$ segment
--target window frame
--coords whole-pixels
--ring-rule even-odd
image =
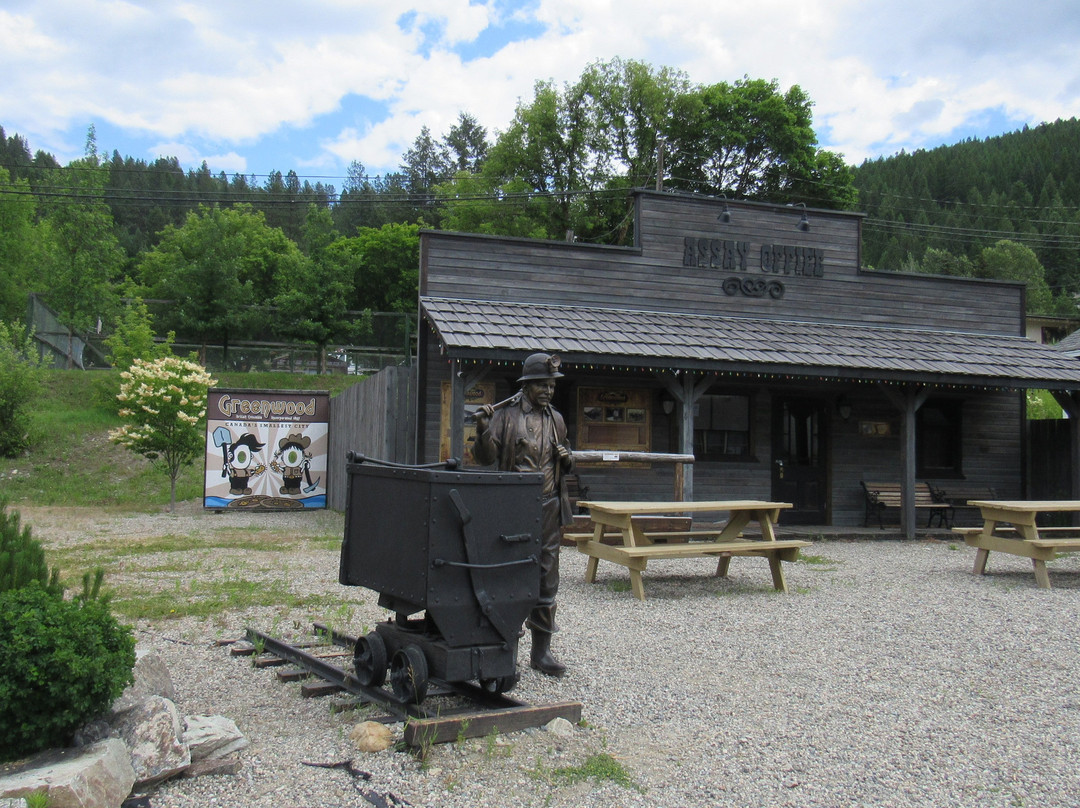
[[[694,403],[695,413],[693,420],[693,436],[692,445],[696,462],[752,462],[756,460],[755,448],[754,409],[755,392],[710,389]],[[702,406],[706,400],[716,398],[745,399],[745,408],[746,430],[725,430],[699,427]],[[721,451],[709,452],[702,449],[702,443],[698,436],[702,433],[724,433],[745,434],[741,451],[735,452]],[[726,435],[723,440],[730,439]]]
[[[958,399],[938,398],[929,398],[916,413],[916,475],[923,479],[955,479],[963,477],[963,401]],[[952,461],[950,465],[929,466],[925,448],[931,445],[945,450]],[[942,414],[946,423],[941,426],[931,426],[926,423],[930,411],[936,411]]]

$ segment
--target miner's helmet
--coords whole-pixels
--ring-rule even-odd
[[[557,371],[561,364],[560,356],[543,353],[536,353],[531,355],[524,361],[522,376],[516,381],[521,382],[536,380],[558,379],[564,375]]]

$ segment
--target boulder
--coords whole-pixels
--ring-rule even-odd
[[[548,732],[558,737],[564,738],[573,736],[574,730],[573,724],[563,717],[556,717],[546,724],[544,728]]]
[[[371,721],[356,724],[349,734],[350,739],[361,752],[380,752],[388,748],[394,743],[391,730],[383,724]]]
[[[209,758],[193,762],[181,775],[186,778],[192,778],[210,775],[237,775],[242,769],[242,762],[238,757],[228,756],[219,758]]]
[[[185,718],[183,741],[188,747],[192,762],[222,758],[227,757],[238,751],[247,747],[249,743],[231,719],[219,716],[189,716]]]
[[[121,738],[130,751],[131,764],[136,774],[136,789],[142,790],[180,773],[191,764],[190,753],[182,738],[182,721],[176,706],[172,701],[159,696],[151,696],[138,705],[122,713],[113,723],[113,733]]]
[[[50,808],[117,808],[131,792],[136,776],[127,747],[120,739],[110,738],[84,747],[47,751],[29,758],[0,766],[0,798],[20,798],[32,793],[47,790]]]
[[[165,662],[155,650],[144,650],[136,652],[136,663],[133,669],[134,681],[112,705],[113,717],[140,704],[151,696],[159,696],[171,701],[175,700],[175,690],[171,675]]]

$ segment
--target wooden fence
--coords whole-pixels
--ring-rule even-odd
[[[327,506],[334,510],[344,511],[346,504],[347,476],[345,467],[347,451],[360,452],[370,457],[400,463],[415,463],[416,453],[415,408],[415,367],[388,367],[331,398],[329,432],[329,480]]]

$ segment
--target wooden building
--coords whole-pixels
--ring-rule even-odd
[[[1048,388],[1073,409],[1080,386],[1080,361],[1024,338],[1024,287],[1016,283],[873,271],[860,268],[861,214],[638,190],[634,195],[634,247],[615,247],[440,232],[422,232],[417,453],[421,462],[468,455],[470,432],[466,412],[477,404],[501,400],[517,391],[522,359],[534,350],[557,353],[564,365],[554,404],[566,416],[573,449],[691,453],[696,457],[687,481],[693,499],[771,499],[795,503],[782,522],[824,525],[862,525],[865,513],[862,480],[890,481],[903,486],[902,525],[913,536],[915,483],[990,486],[1000,498],[1025,495],[1024,390]],[[578,469],[592,499],[670,499],[673,470],[659,465],[602,463]]]

